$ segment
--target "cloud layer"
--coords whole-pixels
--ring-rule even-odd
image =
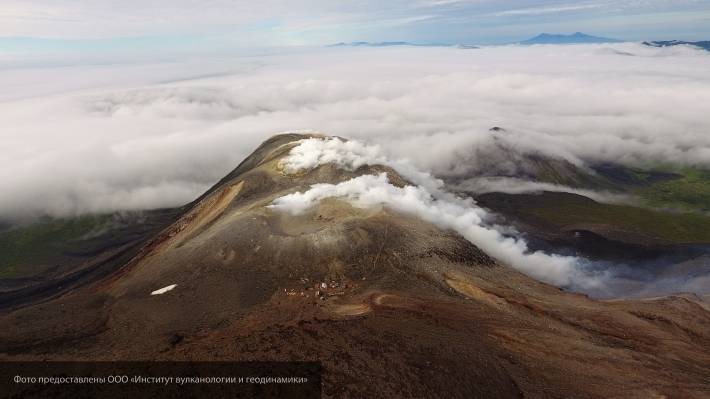
[[[491,167],[490,155],[502,146],[510,151],[558,156],[576,164],[603,161],[618,161],[633,164],[664,162],[710,165],[710,121],[707,117],[707,105],[710,101],[710,54],[688,48],[649,48],[634,44],[596,46],[497,47],[472,50],[441,48],[325,49],[299,53],[139,65],[76,66],[63,68],[7,70],[0,77],[5,91],[0,102],[0,138],[4,146],[0,154],[0,218],[48,213],[54,215],[174,206],[188,202],[231,170],[265,138],[282,131],[310,129],[377,144],[389,158],[408,158],[416,168],[439,175],[474,175]],[[491,126],[503,126],[507,131],[492,135]]]
[[[584,196],[603,203],[623,204],[633,203],[634,199],[628,195],[618,194],[608,192],[577,189],[571,187],[555,184],[532,181],[519,178],[503,177],[477,177],[465,180],[450,187],[451,190],[470,192],[479,194],[492,193],[503,193],[514,194],[552,192],[561,192],[572,193]]]

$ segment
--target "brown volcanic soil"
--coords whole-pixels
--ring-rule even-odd
[[[178,221],[145,245],[138,255],[111,276],[52,300],[0,314],[0,356],[5,359],[321,360],[325,368],[323,393],[325,397],[570,398],[704,398],[710,394],[710,309],[700,297],[680,296],[641,301],[598,302],[533,280],[497,262],[454,233],[385,209],[358,209],[338,200],[326,200],[305,215],[293,216],[265,208],[274,198],[324,182],[335,183],[362,174],[385,171],[396,184],[407,184],[392,169],[369,165],[351,173],[326,165],[298,176],[286,176],[278,170],[278,161],[301,135],[282,135],[269,140],[231,174],[197,201]],[[177,288],[151,297],[152,291],[177,283]]]

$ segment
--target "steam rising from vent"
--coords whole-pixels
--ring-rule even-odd
[[[275,200],[270,208],[298,215],[304,212],[325,198],[341,198],[360,208],[384,206],[398,212],[418,217],[443,229],[452,229],[492,256],[531,276],[552,284],[578,289],[589,289],[601,287],[601,276],[585,272],[580,266],[579,258],[546,254],[542,252],[530,252],[525,242],[521,239],[506,237],[485,222],[486,212],[472,201],[457,198],[440,190],[432,192],[422,185],[416,186],[397,187],[389,183],[386,173],[376,175],[363,175],[338,184],[315,184],[307,191],[290,194]],[[293,173],[331,161],[340,166],[347,168],[378,162],[390,165],[397,165],[380,156],[376,147],[369,147],[357,142],[334,139],[308,139],[302,141],[283,161],[283,165]],[[408,170],[408,174],[422,181],[425,176]],[[430,181],[428,187],[438,187],[437,181]]]
[[[312,138],[297,141],[298,145],[291,150],[288,156],[280,161],[279,166],[285,173],[290,174],[312,169],[323,164],[332,163],[345,170],[353,171],[362,166],[368,164],[372,165],[379,164],[391,167],[408,180],[452,201],[461,200],[443,190],[444,182],[428,173],[417,170],[407,159],[393,160],[384,155],[378,145],[368,145],[356,140],[345,140],[335,137],[326,139]]]
[[[315,139],[300,140],[299,145],[291,150],[289,156],[282,160],[279,165],[282,170],[287,173],[296,173],[300,171],[312,169],[322,164],[333,163],[342,169],[353,170],[370,162],[381,163],[385,163],[386,160],[381,156],[379,147],[375,146],[369,146],[357,141],[344,141],[337,138],[327,140]]]

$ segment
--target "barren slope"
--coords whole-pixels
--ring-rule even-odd
[[[533,280],[496,261],[457,234],[385,208],[359,209],[340,199],[327,199],[300,216],[268,209],[274,199],[319,183],[338,183],[358,175],[386,172],[393,185],[405,186],[408,182],[387,166],[365,165],[351,173],[327,164],[297,175],[282,174],[278,163],[303,135],[281,135],[268,140],[235,170],[192,205],[175,223],[147,243],[136,257],[107,278],[54,299],[0,315],[0,351],[4,359],[162,359],[321,360],[325,367],[325,397],[456,397],[646,398],[661,397],[703,398],[710,393],[710,310],[699,297],[673,297],[639,301],[598,302]],[[176,285],[164,294],[151,295],[155,290]]]

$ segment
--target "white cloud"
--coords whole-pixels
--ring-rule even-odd
[[[635,44],[487,48],[471,51],[443,48],[330,49],[257,56],[127,65],[66,66],[59,68],[5,68],[0,76],[0,143],[0,218],[46,214],[56,215],[175,206],[189,202],[230,171],[260,143],[276,132],[311,129],[375,144],[378,148],[353,142],[345,146],[350,154],[313,142],[320,154],[312,159],[308,150],[293,168],[335,161],[348,168],[358,167],[362,157],[392,166],[420,187],[403,190],[375,180],[310,193],[315,198],[337,194],[354,202],[385,204],[461,232],[490,253],[534,275],[559,284],[596,279],[580,261],[528,253],[523,241],[503,237],[486,219],[486,212],[473,204],[447,195],[429,174],[464,177],[489,176],[492,168],[507,168],[505,161],[518,152],[560,157],[577,165],[609,161],[637,164],[664,162],[710,166],[710,122],[706,110],[710,99],[710,54],[689,48],[649,48]],[[472,223],[471,231],[454,220],[459,217]],[[505,132],[489,132],[491,126],[504,126]],[[293,205],[310,203],[299,196]]]
[[[0,187],[0,217],[48,212],[55,215],[120,209],[174,206],[189,202],[239,163],[262,141],[276,132],[310,129],[377,144],[389,159],[408,158],[417,169],[441,175],[474,175],[490,168],[491,159],[506,159],[501,147],[511,151],[554,155],[576,164],[603,161],[634,163],[657,162],[710,165],[710,124],[706,106],[710,101],[710,53],[684,48],[649,48],[632,43],[607,46],[497,47],[469,51],[443,48],[325,49],[288,54],[135,65],[114,65],[11,69],[0,74],[0,86],[7,89],[0,95]],[[491,126],[503,126],[507,132],[490,133]]]
[[[502,11],[495,14],[497,16],[534,16],[548,14],[552,14],[585,10],[596,9],[609,5],[602,3],[593,3],[589,4],[573,4],[561,5],[550,7],[538,7],[517,9]]]
[[[459,191],[465,191],[479,194],[492,193],[501,193],[516,194],[550,192],[562,192],[578,194],[592,199],[598,202],[609,203],[616,203],[620,204],[633,202],[633,198],[628,195],[579,189],[561,185],[541,182],[531,181],[518,178],[504,177],[478,177],[476,178],[468,179],[454,185],[451,189]]]

